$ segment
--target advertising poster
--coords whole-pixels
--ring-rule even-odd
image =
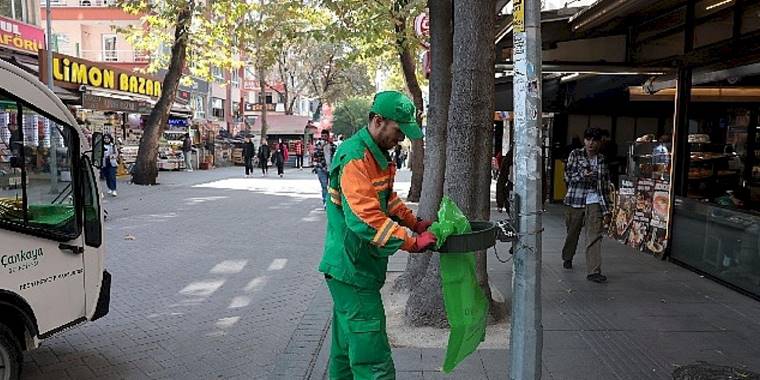
[[[649,233],[646,242],[642,247],[643,251],[659,256],[663,254],[667,246],[668,228],[670,204],[670,185],[668,181],[655,181],[651,199],[652,207]]]
[[[654,180],[650,179],[641,178],[636,182],[635,201],[635,205],[632,222],[629,230],[627,244],[634,248],[641,249],[645,242],[649,234],[649,229],[651,221],[652,209],[652,199],[655,185]]]
[[[611,227],[611,236],[622,243],[626,244],[630,227],[635,209],[635,201],[636,179],[629,177],[621,177],[618,194],[618,198]]]

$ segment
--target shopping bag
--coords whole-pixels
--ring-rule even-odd
[[[440,269],[446,313],[451,327],[446,354],[443,366],[443,371],[448,374],[460,363],[476,350],[478,346],[485,338],[485,333],[488,309],[488,302],[484,293],[478,284],[476,272],[476,259],[474,253],[440,253]],[[438,220],[429,229],[437,238],[436,250],[440,248],[448,237],[452,235],[466,233],[471,231],[469,220],[449,197],[445,196],[442,201],[438,214]]]

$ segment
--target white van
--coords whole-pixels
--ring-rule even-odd
[[[97,319],[107,314],[110,298],[110,274],[104,270],[103,221],[98,184],[94,169],[101,165],[103,152],[102,134],[93,134],[93,149],[72,115],[56,96],[36,78],[15,66],[0,60],[0,380],[16,380],[20,375],[23,351],[36,348],[41,340],[84,321]]]

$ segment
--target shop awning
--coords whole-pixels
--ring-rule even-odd
[[[691,101],[696,102],[760,102],[760,87],[693,87],[691,93]],[[665,89],[651,95],[641,86],[628,87],[629,96],[631,101],[656,101],[673,102],[675,99],[676,89]]]
[[[306,127],[310,118],[305,116],[268,114],[267,117],[267,135],[303,135]],[[258,136],[261,132],[261,117],[257,117],[255,122],[252,127],[252,131]]]
[[[83,85],[80,89],[84,92],[93,96],[104,98],[108,98],[116,100],[144,104],[146,109],[139,113],[148,113],[151,108],[157,103],[157,99],[146,96],[118,91],[108,90],[97,88],[88,88]],[[192,116],[193,112],[189,105],[179,103],[175,101],[171,109],[171,114],[177,116],[188,117]],[[112,109],[115,111],[127,111],[123,109]]]

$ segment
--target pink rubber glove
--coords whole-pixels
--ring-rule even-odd
[[[419,253],[427,251],[431,248],[436,244],[437,240],[436,236],[432,232],[426,231],[416,237],[415,243],[410,252],[415,253]]]

